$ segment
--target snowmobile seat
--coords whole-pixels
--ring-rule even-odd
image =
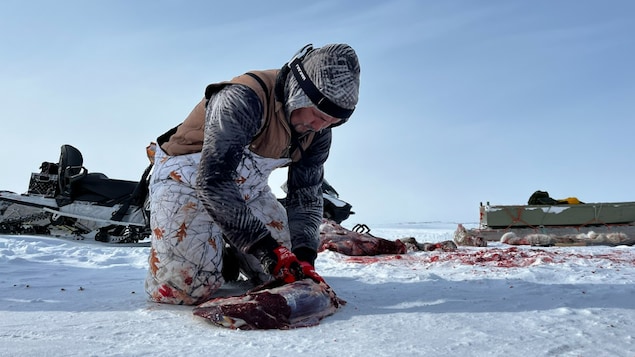
[[[72,200],[72,189],[73,183],[77,182],[87,176],[87,171],[83,166],[83,157],[80,151],[71,145],[66,144],[62,145],[58,167],[58,176],[60,193],[57,200],[59,205],[69,204]]]
[[[80,151],[76,148],[70,145],[62,145],[58,167],[59,177],[59,187],[60,193],[56,198],[58,205],[63,206],[69,204],[75,200],[79,200],[89,202],[93,202],[102,205],[110,206],[128,199],[139,183],[132,181],[109,179],[104,173],[88,173],[88,171],[83,165],[83,157]]]
[[[114,179],[109,179],[106,175],[99,173],[90,173],[84,178],[73,186],[73,199],[78,200],[96,203],[100,205],[109,206],[128,200],[137,186],[139,182]]]

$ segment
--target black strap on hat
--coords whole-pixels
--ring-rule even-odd
[[[276,82],[274,90],[275,95],[277,100],[284,103],[284,84],[289,73],[290,69],[289,64],[294,60],[298,58],[301,60],[310,52],[313,51],[313,44],[307,44],[294,55],[291,60],[283,65],[276,78]]]
[[[302,64],[302,61],[309,52],[313,51],[313,46],[310,44],[304,47],[287,65],[293,74],[300,87],[318,109],[323,112],[335,118],[340,119],[344,122],[351,116],[355,109],[349,109],[343,108],[333,102],[318,89],[306,72]]]

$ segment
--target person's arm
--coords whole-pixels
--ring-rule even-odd
[[[323,215],[323,207],[322,184],[324,177],[324,164],[328,157],[331,143],[331,129],[326,129],[316,134],[312,143],[303,154],[301,160],[290,165],[287,182],[288,190],[286,205],[292,244],[292,250],[300,260],[309,262],[312,266],[317,255],[317,250],[319,242],[319,229]]]
[[[321,193],[321,185],[323,178],[323,164],[328,156],[331,138],[330,130],[326,130],[316,135],[310,147],[304,152],[301,160],[289,167],[287,207],[293,252],[277,243],[269,234],[251,246],[250,252],[260,261],[265,271],[269,272],[277,278],[288,283],[301,279],[310,278],[319,283],[325,281],[314,269],[314,261],[317,255],[317,249],[319,237],[319,226],[321,222],[323,203]]]
[[[197,184],[198,194],[211,218],[218,224],[229,242],[242,251],[247,252],[255,242],[270,235],[264,224],[252,214],[240,192],[236,180],[236,169],[240,162],[244,150],[261,126],[262,104],[254,91],[244,85],[231,85],[224,88],[211,98],[207,108],[204,140]]]

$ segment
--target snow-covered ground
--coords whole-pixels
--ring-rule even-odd
[[[349,257],[333,252],[319,253],[316,269],[348,304],[317,326],[292,330],[238,331],[216,327],[191,313],[192,307],[161,305],[148,302],[143,289],[149,248],[108,245],[91,241],[73,241],[55,238],[28,236],[0,236],[0,356],[381,356],[635,356],[635,247],[513,247],[496,242],[485,248],[460,247],[457,252],[418,252],[400,256]],[[451,239],[455,224],[397,224],[371,227],[374,235],[392,239],[413,236],[420,242],[435,242]]]

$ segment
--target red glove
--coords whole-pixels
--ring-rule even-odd
[[[314,267],[310,263],[301,261],[299,264],[300,264],[302,270],[302,274],[306,277],[308,277],[314,280],[315,282],[320,283],[320,282],[325,283],[324,279],[316,272]]]
[[[307,262],[300,262],[295,255],[290,250],[283,246],[278,246],[273,252],[277,258],[277,263],[273,270],[273,275],[287,283],[291,283],[306,278],[310,278],[318,283],[326,281],[317,273],[312,265]]]

